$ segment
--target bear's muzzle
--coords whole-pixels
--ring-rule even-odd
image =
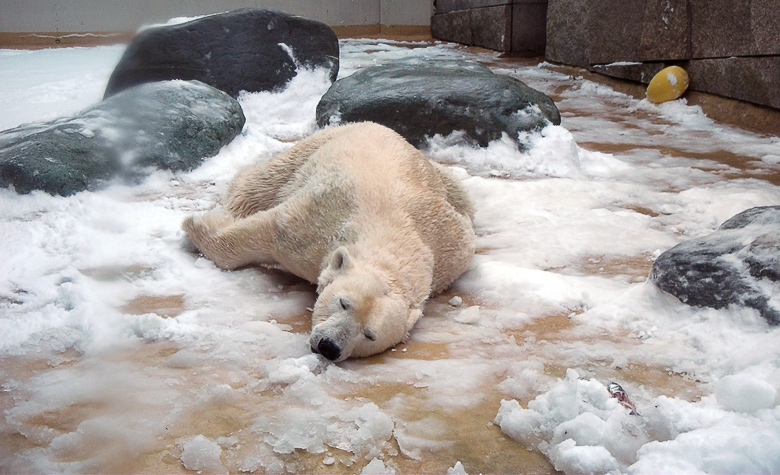
[[[325,337],[319,341],[316,347],[312,344],[311,347],[312,352],[320,354],[327,359],[331,361],[335,361],[339,359],[341,355],[341,349],[339,345],[329,338]]]

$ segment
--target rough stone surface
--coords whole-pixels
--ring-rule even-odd
[[[145,84],[126,90],[89,108],[74,116],[43,123],[33,123],[0,132],[0,187],[12,186],[20,193],[42,190],[51,194],[70,195],[80,191],[98,189],[114,178],[135,179],[150,168],[189,170],[198,166],[204,159],[214,155],[240,132],[245,122],[244,114],[238,102],[223,92],[197,81],[167,81]]]
[[[733,305],[755,308],[772,325],[780,325],[780,206],[754,208],[744,211],[724,223],[716,232],[704,237],[684,242],[660,255],[651,268],[650,278],[660,289],[673,295],[689,305],[721,309]]]
[[[752,0],[751,5],[751,21],[752,43],[751,51],[753,55],[780,55],[780,26],[780,9],[776,0]]]
[[[510,25],[508,19],[511,6],[503,5],[473,9],[459,10],[438,14],[432,16],[431,30],[434,37],[442,40],[451,41],[468,45],[473,45],[501,51],[509,51]]]
[[[549,0],[547,21],[546,60],[583,67],[611,76],[648,82],[647,72],[661,66],[677,65],[686,69],[691,77],[690,90],[711,93],[777,108],[780,101],[777,64],[780,57],[780,11],[775,0],[714,0],[703,2],[688,0],[640,0],[629,2],[618,0],[601,0],[594,2],[579,0]],[[647,62],[650,67],[623,67],[623,63]]]
[[[434,15],[431,19],[431,33],[434,38],[469,45],[473,45],[474,43],[471,25],[471,11],[455,11]]]
[[[591,19],[593,12],[588,0],[549,0],[546,30],[547,34],[545,56],[549,61],[583,67],[589,67],[591,63],[590,59],[592,46],[590,41]]]
[[[671,64],[654,62],[619,62],[621,63],[603,64],[598,64],[591,67],[592,71],[609,76],[648,84],[657,73]]]
[[[435,13],[446,13],[455,11],[504,5],[517,2],[519,0],[439,0],[434,1],[435,9]]]
[[[751,54],[751,0],[727,0],[729,1],[691,2],[692,20],[692,58],[712,58],[734,56],[742,56]]]
[[[684,65],[691,79],[691,88],[697,90],[751,102],[780,109],[780,56],[769,56],[767,57],[738,57],[715,59],[693,60]]]
[[[691,47],[690,6],[688,0],[666,0],[661,2],[655,1],[647,1],[642,21],[641,38],[638,54],[638,59],[645,61],[667,61],[691,58]]]
[[[531,54],[543,54],[545,50],[546,28],[546,23],[548,3],[546,1],[534,3],[520,3],[512,5],[512,11],[511,44],[510,51],[517,52],[525,52]]]
[[[317,106],[317,121],[320,126],[335,123],[373,121],[394,129],[413,144],[419,146],[436,134],[447,135],[455,131],[464,131],[466,135],[482,146],[506,133],[516,139],[519,132],[539,129],[550,123],[560,124],[560,116],[554,102],[547,96],[508,76],[494,74],[490,69],[471,62],[407,60],[385,65],[366,68],[335,82]]]
[[[590,26],[587,30],[586,40],[591,45],[589,62],[592,64],[639,60],[638,53],[642,37],[642,23],[644,16],[644,2],[628,2],[624,0],[601,0],[597,2],[589,2],[592,10],[590,17]],[[575,14],[579,17],[579,11]],[[639,3],[639,8],[635,7]]]
[[[510,51],[510,40],[512,36],[511,24],[508,20],[511,16],[511,5],[496,6],[470,10],[471,16],[471,24],[473,43],[475,45],[499,51]]]
[[[105,94],[105,98],[135,84],[172,79],[198,80],[224,91],[236,98],[241,90],[252,92],[273,90],[283,86],[297,74],[298,67],[319,68],[330,68],[332,81],[337,77],[339,52],[338,39],[331,28],[322,23],[272,10],[249,8],[204,17],[181,24],[155,27],[141,31],[132,41],[111,76]]]
[[[514,52],[528,55],[544,53],[545,39],[547,0],[437,0],[431,23],[432,34],[435,38],[483,47],[504,52]]]

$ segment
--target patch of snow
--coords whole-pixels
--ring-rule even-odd
[[[221,447],[213,440],[201,435],[187,438],[180,442],[182,452],[181,457],[182,465],[186,468],[200,473],[217,474],[227,474],[228,470],[223,465],[220,458],[222,451]]]

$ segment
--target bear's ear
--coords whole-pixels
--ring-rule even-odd
[[[335,250],[331,258],[329,268],[334,271],[339,272],[346,269],[350,267],[352,263],[351,258],[348,251],[345,246],[341,246]]]
[[[352,260],[347,249],[343,246],[339,246],[332,254],[328,265],[319,276],[317,292],[320,293],[328,285],[343,271],[352,266]]]

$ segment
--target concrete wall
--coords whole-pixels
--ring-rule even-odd
[[[0,0],[0,33],[36,32],[90,32],[135,31],[144,24],[164,22],[173,17],[194,16],[226,11],[244,7],[259,7],[281,10],[323,22],[333,27],[364,26],[406,26],[429,27],[433,0],[207,0]]]

